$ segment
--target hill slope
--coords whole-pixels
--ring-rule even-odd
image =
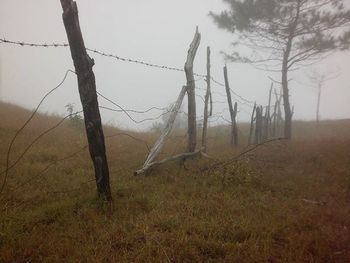
[[[157,168],[149,177],[132,177],[133,172],[140,167],[147,153],[147,144],[152,146],[157,134],[138,134],[105,127],[105,131],[114,202],[112,211],[103,209],[95,198],[94,178],[88,153],[85,149],[86,141],[83,130],[68,120],[34,144],[16,167],[10,170],[4,191],[0,196],[0,262],[233,262],[350,262],[350,151],[350,121],[329,121],[317,126],[313,123],[297,122],[294,127],[296,138],[292,143],[273,143],[257,149],[240,161],[227,166],[214,169],[202,169],[214,161],[202,159],[189,160],[184,164],[174,163]],[[0,104],[0,170],[5,168],[7,147],[13,135],[31,113],[14,105]],[[14,162],[31,142],[46,129],[58,123],[59,117],[39,114],[17,139],[10,157],[10,163]],[[225,128],[211,128],[210,133],[209,155],[216,158],[227,159],[238,153],[241,149],[230,149]],[[179,133],[172,136],[162,156],[179,152],[185,147],[185,138]]]

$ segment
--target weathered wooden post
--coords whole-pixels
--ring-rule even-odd
[[[251,117],[250,131],[249,134],[248,142],[248,146],[252,144],[252,139],[254,128],[254,120],[256,109],[256,103],[255,101]]]
[[[236,145],[235,138],[235,122],[236,115],[233,108],[231,95],[229,83],[228,79],[227,66],[224,66],[224,70],[223,68],[224,74],[225,86],[227,98],[230,113],[231,121],[231,134],[230,141],[231,145]]]
[[[91,159],[94,165],[98,196],[104,200],[111,201],[112,199],[109,181],[109,172],[106,154],[104,135],[102,127],[98,103],[96,91],[95,77],[92,68],[95,62],[87,54],[80,27],[78,15],[78,9],[75,1],[71,0],[61,0],[61,4],[63,9],[63,19],[70,47],[71,54],[74,64],[78,80],[78,84],[81,103],[83,108],[85,125]]]
[[[273,137],[276,137],[277,121],[277,111],[278,105],[279,101],[278,103],[278,99],[277,97],[275,103],[274,107],[273,120],[273,126],[272,133]]]
[[[271,131],[271,102],[273,86],[273,83],[271,83],[270,91],[269,92],[269,96],[268,107],[266,113],[266,122],[267,120],[266,127],[266,132],[265,130],[266,135],[266,139],[268,139],[270,135]]]
[[[211,91],[211,77],[210,66],[211,68],[210,61],[210,47],[207,47],[207,77],[206,75],[207,88],[205,97],[204,112],[203,128],[202,137],[202,147],[204,152],[207,152],[207,135],[208,117],[208,113],[209,115],[208,109],[208,105],[210,97]],[[212,105],[211,108],[210,112],[212,112]]]
[[[188,141],[187,152],[194,152],[196,148],[197,133],[196,120],[196,112],[195,89],[195,84],[193,68],[193,63],[200,43],[201,37],[200,33],[198,32],[198,28],[197,26],[194,38],[191,44],[189,49],[187,59],[184,68],[186,75],[187,83],[188,105]]]
[[[255,136],[254,143],[257,144],[260,142],[260,138],[261,124],[261,108],[262,107],[258,106],[256,108],[256,119],[255,132]]]
[[[238,133],[237,120],[238,108],[238,104],[239,103],[235,102],[234,107],[234,111],[233,128],[234,144],[237,148],[238,144]]]

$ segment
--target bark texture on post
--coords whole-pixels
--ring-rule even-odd
[[[204,152],[208,151],[207,150],[207,135],[208,117],[209,113],[208,110],[209,102],[211,91],[211,77],[210,66],[211,68],[210,61],[210,47],[207,47],[207,77],[206,75],[207,88],[205,97],[204,112],[203,128],[202,137],[202,147]],[[211,105],[210,114],[212,111],[212,107]]]
[[[200,43],[201,37],[200,33],[198,32],[198,28],[197,26],[194,38],[191,44],[189,49],[187,59],[184,68],[186,75],[187,83],[188,105],[188,141],[187,152],[194,152],[196,148],[197,138],[196,112],[195,89],[195,84],[193,68],[193,63]]]
[[[178,112],[180,108],[184,98],[187,89],[186,85],[185,87],[184,85],[180,93],[176,102],[173,106],[167,123],[161,135],[153,147],[148,156],[144,164],[142,169],[147,170],[147,168],[157,157],[161,151],[164,145],[166,140],[170,133],[172,129]]]
[[[106,154],[104,135],[102,127],[98,103],[96,91],[95,77],[92,69],[94,62],[87,54],[82,35],[79,23],[78,12],[76,2],[69,0],[61,0],[61,4],[63,9],[63,20],[70,46],[71,55],[73,60],[78,80],[78,83],[80,98],[83,108],[85,125],[89,148],[91,158],[93,162],[97,187],[97,191],[100,198],[108,201],[112,200],[109,181],[109,172]]]
[[[231,95],[229,83],[228,79],[227,66],[225,66],[224,69],[224,76],[226,92],[228,103],[230,113],[231,121],[231,134],[230,141],[231,145],[236,145],[236,140],[235,142],[237,136],[235,134],[235,126],[236,120],[235,122],[236,117],[236,114],[233,108]]]

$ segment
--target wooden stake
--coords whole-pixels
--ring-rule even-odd
[[[211,86],[210,88],[211,81],[211,77],[210,66],[211,68],[210,61],[210,47],[207,47],[207,75],[206,79],[207,83],[207,89],[205,97],[204,112],[203,128],[202,137],[202,147],[204,152],[207,152],[207,135],[208,117],[208,105],[210,97],[211,91]],[[212,112],[212,108],[211,106],[211,110]]]
[[[61,4],[63,9],[63,19],[70,47],[71,54],[74,64],[78,80],[78,84],[81,103],[83,108],[85,125],[91,159],[92,159],[95,171],[95,176],[97,187],[98,196],[104,200],[110,201],[112,200],[109,181],[109,172],[106,154],[104,135],[102,127],[98,103],[96,91],[95,77],[92,68],[95,62],[87,54],[79,24],[78,9],[75,1],[69,0],[61,0]]]
[[[237,120],[238,108],[238,104],[239,103],[235,102],[234,107],[234,113],[233,126],[233,130],[234,144],[237,148],[238,145],[238,131],[237,122],[236,118]]]
[[[255,101],[251,117],[251,122],[249,135],[248,142],[248,146],[252,144],[252,139],[254,127],[254,120],[256,109],[256,103]]]
[[[184,69],[186,74],[187,83],[188,105],[188,141],[187,152],[194,152],[196,148],[197,133],[196,120],[196,112],[195,89],[195,83],[193,69],[193,63],[200,43],[201,37],[200,33],[198,31],[198,27],[197,27],[194,38],[191,44],[189,49],[187,58]]]
[[[271,131],[271,102],[273,86],[273,83],[271,83],[271,85],[269,93],[269,97],[268,106],[266,114],[266,132],[265,130],[266,135],[266,139],[268,139],[270,135]]]
[[[235,122],[235,113],[233,108],[231,95],[229,83],[228,79],[227,66],[225,66],[223,70],[224,72],[225,85],[227,97],[228,104],[231,118],[231,131],[230,142],[232,146],[235,144],[235,134],[234,136],[235,130],[234,124]]]
[[[261,110],[260,106],[257,106],[256,111],[256,118],[255,133],[255,137],[254,142],[255,144],[259,144],[260,141],[259,137],[260,138],[261,117],[260,117],[261,115],[260,110]]]

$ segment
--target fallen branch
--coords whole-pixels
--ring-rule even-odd
[[[150,163],[146,166],[145,166],[141,169],[134,172],[134,175],[137,176],[145,174],[147,171],[165,163],[174,161],[179,160],[184,160],[188,158],[192,158],[198,156],[208,157],[208,155],[203,152],[201,151],[203,150],[199,150],[194,152],[188,153],[184,153],[169,157],[164,159],[160,161],[157,161]]]
[[[215,169],[219,167],[225,167],[233,163],[241,160],[241,157],[243,157],[250,153],[254,151],[258,148],[267,144],[273,143],[274,142],[286,140],[285,138],[276,138],[278,139],[273,139],[257,144],[256,144],[248,149],[240,153],[233,157],[228,160],[224,161],[218,161],[211,165],[201,169],[200,171],[203,172],[209,170]]]

